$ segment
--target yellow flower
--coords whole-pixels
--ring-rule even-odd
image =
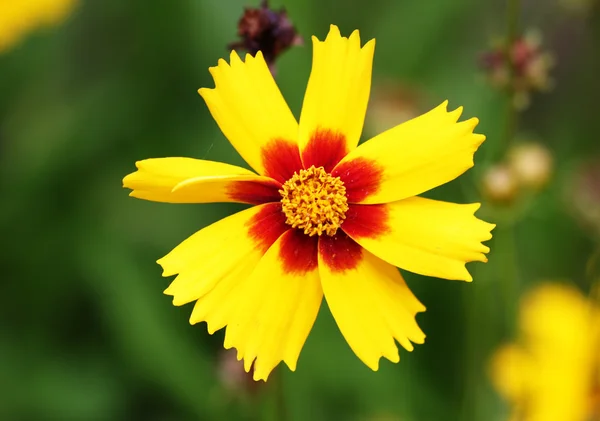
[[[207,322],[209,334],[226,326],[225,348],[235,347],[248,372],[254,361],[254,379],[266,379],[274,367],[282,360],[294,371],[299,354],[317,315],[323,295],[343,335],[354,352],[368,366],[377,371],[381,355],[396,363],[399,359],[395,339],[409,351],[425,337],[415,322],[415,314],[425,309],[408,288],[395,266],[420,274],[467,281],[473,280],[464,265],[470,261],[485,261],[489,249],[480,242],[491,238],[492,225],[473,217],[480,204],[458,205],[415,196],[451,180],[473,166],[473,154],[485,137],[472,133],[478,119],[457,122],[462,109],[447,113],[445,103],[426,114],[383,133],[358,147],[369,96],[375,40],[361,46],[358,30],[348,38],[342,37],[337,27],[333,26],[324,42],[313,37],[313,64],[299,123],[294,118],[277,87],[260,52],[254,57],[247,55],[244,62],[232,51],[229,65],[224,59],[210,70],[217,88],[199,90],[219,127],[239,153],[256,172],[221,163],[185,158],[148,159],[137,163],[138,171],[125,177],[124,186],[133,189],[132,196],[148,200],[177,203],[238,202],[256,205],[202,229],[160,260],[165,276],[179,275],[164,293],[173,296],[175,306],[195,301],[190,323]]]
[[[511,420],[528,421],[585,421],[600,420],[598,394],[600,383],[599,363],[600,347],[600,310],[572,287],[556,284],[545,284],[535,290],[526,297],[521,306],[520,322],[521,334],[520,343],[505,345],[499,349],[492,360],[492,376],[496,387],[512,406]]]
[[[0,0],[0,53],[7,50],[32,31],[45,26],[50,26],[58,24],[70,13],[77,0]]]

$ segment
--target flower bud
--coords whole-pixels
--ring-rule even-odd
[[[517,180],[522,186],[536,190],[543,188],[548,182],[552,174],[553,168],[553,158],[549,150],[544,146],[538,143],[522,143],[511,148],[508,155],[508,161],[510,168]]]
[[[483,191],[485,195],[490,201],[500,203],[510,203],[516,196],[518,192],[518,184],[514,175],[508,166],[504,164],[498,164],[487,169],[483,177],[482,182]]]

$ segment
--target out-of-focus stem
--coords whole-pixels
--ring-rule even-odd
[[[479,285],[463,285],[463,297],[465,312],[464,314],[466,323],[465,334],[464,368],[466,372],[460,419],[467,421],[475,421],[479,419],[479,406],[478,385],[481,381],[481,362],[479,327],[477,320],[479,320],[480,303],[480,296]],[[473,268],[473,275],[476,280],[477,268]]]
[[[271,374],[271,378],[267,384],[269,395],[267,401],[268,410],[267,415],[262,418],[263,420],[276,421],[288,421],[288,414],[284,392],[283,375],[281,368],[280,367]]]
[[[598,245],[586,265],[586,277],[589,283],[589,293],[590,299],[596,303],[596,305],[600,305],[600,245]]]
[[[507,6],[506,35],[505,44],[508,67],[508,75],[509,79],[507,89],[506,110],[504,134],[504,148],[508,148],[515,136],[518,120],[518,114],[515,105],[515,97],[516,91],[515,80],[516,72],[513,54],[513,48],[518,35],[518,25],[520,10],[520,0],[507,0]]]
[[[516,72],[513,54],[514,45],[517,39],[520,10],[520,0],[507,0],[506,35],[505,44],[509,74],[508,91],[506,101],[506,110],[504,148],[507,149],[514,139],[518,123],[518,114],[515,105],[515,82]],[[512,332],[515,312],[517,308],[518,294],[518,275],[515,236],[515,226],[511,224],[503,229],[497,230],[496,235],[498,248],[504,249],[504,278],[501,283],[503,285],[505,300],[505,309],[507,316],[506,322],[508,332]]]
[[[285,397],[283,383],[283,375],[281,367],[279,371],[278,381],[276,405],[277,409],[278,421],[288,421],[288,414]]]
[[[505,227],[500,227],[496,233],[496,247],[497,257],[501,259],[503,269],[500,274],[501,278],[499,283],[503,286],[504,304],[504,308],[506,316],[506,332],[510,338],[514,335],[515,316],[518,309],[519,295],[518,280],[519,276],[518,263],[518,258],[516,249],[515,226],[511,224]]]

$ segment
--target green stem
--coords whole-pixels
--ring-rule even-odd
[[[462,299],[464,303],[465,313],[465,347],[463,364],[466,372],[460,419],[467,421],[476,421],[479,419],[478,390],[478,385],[480,382],[480,366],[479,332],[478,325],[480,306],[479,308],[480,296],[479,285],[475,284],[462,285],[463,293]],[[473,278],[478,278],[477,273],[479,272],[475,266],[472,270]]]
[[[269,395],[267,400],[268,412],[268,416],[262,419],[266,419],[274,421],[286,421],[289,419],[286,404],[283,383],[283,373],[280,367],[271,374],[271,378],[267,385],[269,388]]]
[[[279,372],[279,379],[277,390],[277,401],[276,403],[277,407],[278,421],[288,421],[288,415],[286,403],[284,390],[283,373],[281,366]]]
[[[506,150],[514,139],[518,123],[518,117],[517,110],[515,106],[515,94],[516,96],[515,83],[516,70],[514,64],[512,50],[518,35],[518,23],[520,11],[520,0],[507,0],[507,11],[506,34],[506,39],[505,44],[509,76],[507,91],[504,144]]]
[[[513,337],[515,322],[515,318],[518,308],[519,287],[518,282],[518,268],[516,246],[515,229],[515,225],[509,225],[499,230],[496,234],[496,245],[497,257],[500,257],[503,267],[499,284],[502,286],[506,319],[506,332],[509,338]]]
[[[508,93],[506,100],[506,109],[504,143],[505,153],[513,141],[517,130],[518,122],[518,116],[515,104],[515,83],[516,71],[512,51],[518,35],[518,26],[520,11],[520,0],[507,0],[506,35],[505,44],[509,74]],[[502,250],[504,258],[504,274],[502,282],[506,314],[507,332],[512,334],[514,322],[514,316],[517,310],[518,286],[518,273],[515,238],[515,225],[511,224],[496,232],[497,248]]]
[[[592,301],[594,301],[598,304],[600,304],[600,273],[596,273],[600,268],[600,246],[598,246],[593,253],[589,259],[586,265],[586,277],[589,283],[589,295]]]
[[[520,11],[520,0],[507,0],[507,25],[506,29],[507,41],[509,44],[513,44],[517,37],[518,33],[518,23]]]

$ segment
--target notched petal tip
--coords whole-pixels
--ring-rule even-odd
[[[340,30],[338,26],[334,24],[330,24],[330,29],[326,38],[326,41],[330,39],[331,36],[331,39],[336,38],[342,38]]]
[[[142,171],[144,171],[144,164],[152,159],[147,159],[145,160],[135,161],[136,171],[130,173],[125,176],[122,180],[123,188],[135,189],[135,183],[139,181],[142,176]]]
[[[461,124],[466,127],[466,128],[473,136],[477,136],[477,134],[473,133],[473,132],[475,128],[479,123],[479,119],[476,117],[472,117],[467,120],[466,120],[457,124]]]
[[[134,172],[125,176],[122,180],[122,187],[125,188],[130,188],[131,184],[130,184],[135,177],[134,175],[138,172]]]
[[[224,59],[223,58],[219,58],[217,62],[217,66],[214,66],[208,68],[212,75],[214,70],[214,72],[221,70],[226,69],[230,67],[229,63]],[[231,51],[234,52],[236,51]]]
[[[411,341],[406,341],[406,344],[402,344],[404,350],[409,351],[407,352],[412,352],[414,350],[414,346]]]
[[[248,373],[249,373],[256,358],[257,357],[248,357],[244,356],[244,370]],[[255,369],[254,374],[255,377],[257,375],[257,371]]]
[[[371,369],[372,371],[376,372],[379,370],[379,366],[380,360],[382,356],[380,356],[373,362],[369,362],[363,361],[367,367]]]
[[[252,377],[254,381],[261,381],[266,382],[269,376],[269,373],[260,373],[256,371],[258,370],[254,370],[253,377]]]
[[[314,46],[324,43],[334,43],[340,41],[345,41],[350,43],[350,47],[355,48],[369,52],[374,50],[375,44],[375,40],[374,38],[370,40],[361,48],[361,44],[360,31],[357,29],[354,30],[349,37],[342,36],[339,28],[337,25],[331,24],[330,29],[324,41],[320,41],[314,34],[311,38]]]
[[[482,134],[477,133],[473,133],[473,136],[475,136],[476,144],[477,148],[478,147],[486,140],[486,136]]]
[[[414,310],[416,314],[419,313],[426,312],[426,306],[425,306],[413,295],[415,301],[417,305],[417,308]]]
[[[169,277],[175,275],[180,272],[177,271],[179,270],[168,269],[169,264],[168,263],[168,255],[165,256],[157,260],[156,263],[160,265],[163,270],[161,276],[164,277]]]
[[[426,336],[421,330],[421,336],[413,338],[411,338],[411,340],[413,343],[421,345],[425,343]]]
[[[377,39],[373,38],[366,42],[365,44],[361,49],[361,54],[371,56],[374,54],[374,50],[376,45],[376,40]]]
[[[400,356],[396,345],[394,344],[395,352],[391,354],[386,354],[382,353],[378,356],[372,360],[368,361],[364,360],[363,361],[372,371],[377,372],[380,367],[381,358],[384,358],[388,360],[393,363],[398,363],[400,360]],[[408,351],[412,351],[412,349],[407,349]],[[407,348],[403,346],[403,348]]]
[[[462,106],[460,106],[455,109],[451,111],[448,112],[449,117],[451,118],[453,122],[457,122],[462,114],[464,109],[464,107]]]
[[[284,357],[284,362],[290,370],[290,371],[295,372],[297,367],[297,358],[296,360],[287,358],[286,360]]]
[[[230,66],[233,67],[238,66],[244,64],[237,52],[234,50],[232,50],[230,54]]]

